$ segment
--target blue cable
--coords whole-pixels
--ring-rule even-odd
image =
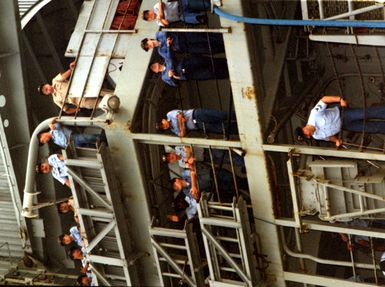
[[[238,16],[227,13],[215,6],[214,9],[214,13],[224,18],[237,22],[242,22],[251,24],[264,25],[287,26],[308,26],[331,27],[350,27],[373,28],[385,28],[385,21],[375,21],[343,20],[302,20],[280,19],[251,18],[248,17]]]

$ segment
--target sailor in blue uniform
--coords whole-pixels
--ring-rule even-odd
[[[223,38],[220,33],[208,33],[188,32],[184,33],[164,32],[160,31],[155,34],[155,39],[146,38],[141,41],[141,47],[146,51],[153,48],[157,48],[158,53],[165,59],[170,58],[170,53],[185,54],[209,54],[225,53]]]
[[[163,119],[156,127],[160,130],[166,130],[170,129],[172,132],[178,136],[183,137],[185,136],[187,131],[196,130],[204,130],[210,133],[216,133],[220,134],[225,132],[228,127],[228,122],[229,120],[228,113],[219,110],[211,109],[191,109],[187,110],[173,110],[167,113],[167,119]],[[237,134],[238,131],[235,120],[235,116],[233,113],[231,117],[230,127],[229,134]]]
[[[221,79],[225,79],[229,77],[227,63],[226,59],[220,58],[212,58],[208,57],[198,56],[188,59],[176,60],[169,58],[163,65],[157,62],[150,64],[150,69],[155,73],[162,73],[162,80],[169,85],[173,87],[177,87],[179,81],[188,80],[200,80]]]

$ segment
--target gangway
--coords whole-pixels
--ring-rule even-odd
[[[140,257],[139,251],[135,253],[132,249],[129,234],[119,190],[118,182],[114,174],[113,164],[109,155],[108,146],[107,148],[103,142],[98,149],[78,148],[68,148],[63,151],[69,175],[70,183],[73,196],[78,208],[78,213],[80,226],[84,228],[85,236],[85,256],[90,264],[92,270],[97,276],[99,284],[108,286],[115,285],[125,285],[129,286],[138,284],[136,274],[134,263],[136,259]]]

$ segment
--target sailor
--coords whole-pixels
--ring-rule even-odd
[[[177,22],[181,21],[190,24],[203,24],[207,22],[207,15],[202,11],[210,11],[211,7],[210,0],[184,0],[163,2],[159,0],[157,4],[155,4],[153,10],[147,10],[143,11],[143,20],[150,21],[156,20],[159,26],[167,27],[170,23]],[[221,6],[220,0],[214,0],[217,6]]]
[[[67,169],[65,164],[63,155],[57,154],[53,154],[48,157],[48,161],[47,162],[43,162],[37,165],[36,168],[37,172],[44,174],[51,172],[53,177],[57,180],[62,184],[64,185],[64,184],[70,187],[70,183],[68,177]]]
[[[237,134],[238,131],[235,120],[235,115],[233,112],[229,118],[228,113],[219,110],[211,109],[190,109],[188,110],[173,110],[167,113],[167,119],[163,119],[155,127],[159,130],[169,130],[178,136],[183,137],[185,136],[187,131],[196,130],[203,130],[210,133],[224,133],[228,128],[228,124],[230,120],[229,134]]]
[[[67,199],[67,200],[59,202],[56,206],[59,214],[65,214],[70,212],[71,211],[73,212],[74,216],[74,221],[77,223],[79,223],[77,208],[75,204],[74,199],[71,197]]]
[[[71,242],[75,242],[81,249],[83,245],[82,243],[82,239],[81,234],[79,230],[78,226],[72,226],[70,229],[70,234],[63,234],[58,237],[58,239],[59,243],[63,246],[71,244]]]
[[[178,161],[178,165],[182,168],[186,168],[193,169],[196,162],[211,161],[210,152],[206,149],[194,147],[194,154],[191,146],[176,146],[174,151],[165,153],[162,157],[162,161],[172,164]],[[212,149],[211,154],[214,164],[230,164],[230,159],[228,150]],[[244,168],[244,162],[243,157],[233,152],[231,154],[233,163],[239,167]]]
[[[188,53],[193,54],[209,54],[207,55],[222,53],[225,51],[223,39],[222,35],[219,33],[206,33],[190,32],[182,33],[164,32],[160,31],[155,34],[155,39],[146,38],[141,41],[141,46],[143,50],[147,51],[150,49],[157,48],[158,53],[165,59],[169,58],[171,53],[184,54]]]
[[[100,135],[96,134],[75,133],[70,129],[66,127],[61,126],[61,124],[57,123],[54,118],[49,125],[51,131],[47,132],[43,132],[38,134],[38,139],[41,144],[45,144],[52,140],[55,144],[65,149],[68,145],[71,139],[76,147],[83,147],[96,148],[96,143],[100,141]]]
[[[317,140],[321,140],[334,142],[337,147],[341,146],[344,142],[337,136],[341,129],[354,132],[380,133],[385,135],[385,105],[381,106],[375,106],[364,109],[365,108],[347,108],[348,104],[346,100],[339,96],[324,96],[311,111],[307,124],[303,128],[298,127],[296,130],[296,136],[300,141],[304,137],[308,138],[312,137]],[[338,104],[342,107],[346,107],[341,114],[339,107],[327,108],[328,104],[332,104],[334,103]]]
[[[172,58],[167,58],[163,64],[157,62],[149,64],[151,71],[155,73],[161,73],[163,82],[173,87],[178,87],[179,81],[192,80],[199,80],[222,79],[226,79],[229,77],[227,63],[226,59],[222,58],[213,58],[202,56],[195,56],[188,59],[176,60]]]
[[[195,200],[199,201],[201,193],[204,192],[210,193],[212,191],[213,183],[213,176],[212,169],[206,166],[202,166],[197,172],[188,169],[184,169],[181,174],[181,177],[173,178],[171,181],[172,189],[176,192],[182,192],[185,196]],[[217,181],[219,189],[223,197],[229,196],[231,199],[234,194],[235,189],[233,177],[231,173],[223,169],[219,169],[215,174]],[[235,175],[237,186],[240,189],[246,191],[248,190],[248,184],[246,179],[236,176]]]
[[[102,89],[100,93],[99,98],[93,97],[88,97],[81,99],[80,95],[78,96],[69,95],[66,100],[67,90],[68,92],[69,84],[68,78],[70,77],[73,70],[75,66],[75,62],[72,62],[69,66],[70,68],[66,71],[62,73],[59,73],[56,77],[52,79],[52,84],[46,83],[41,84],[38,88],[39,94],[47,96],[52,95],[54,103],[61,109],[63,105],[63,111],[67,114],[74,114],[78,108],[93,109],[98,106],[101,100],[100,96],[101,97],[112,93],[112,90]]]

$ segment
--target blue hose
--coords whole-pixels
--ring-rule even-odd
[[[385,28],[385,21],[374,21],[340,20],[302,20],[280,19],[251,18],[248,17],[238,16],[227,13],[215,6],[214,9],[214,13],[222,17],[233,21],[259,25],[289,26],[309,26],[332,27],[350,27],[373,28]]]

